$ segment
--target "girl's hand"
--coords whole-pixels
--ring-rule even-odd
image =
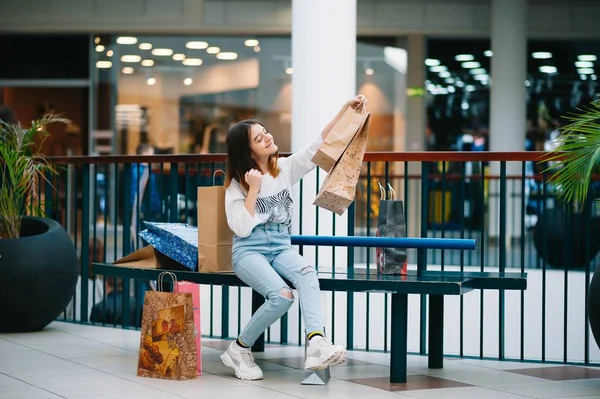
[[[261,172],[255,169],[251,169],[250,171],[246,172],[245,176],[245,180],[248,184],[250,188],[250,190],[254,190],[257,194],[260,190],[263,176]]]
[[[352,108],[357,110],[362,108],[366,105],[368,101],[364,95],[358,95],[347,101],[346,105],[352,107]]]

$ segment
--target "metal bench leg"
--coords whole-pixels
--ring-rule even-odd
[[[304,370],[304,378],[300,385],[326,385],[330,379],[330,368],[328,367],[323,370]],[[307,351],[308,343],[309,342],[305,334],[305,358]],[[325,327],[323,327],[323,333],[326,334]]]
[[[264,297],[255,291],[253,289],[252,294],[252,314],[254,314],[262,305],[265,301]],[[264,352],[265,348],[265,335],[263,332],[251,348],[252,352]]]
[[[428,344],[429,348],[428,363],[429,368],[434,369],[443,369],[443,336],[444,314],[444,295],[429,295],[429,327]]]
[[[391,301],[391,312],[392,316],[391,335],[391,340],[390,383],[406,383],[407,377],[407,322],[408,294],[403,294],[393,293]]]

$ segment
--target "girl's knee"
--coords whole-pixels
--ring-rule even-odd
[[[277,294],[271,295],[268,299],[271,303],[274,308],[278,309],[284,313],[291,307],[295,299],[291,288],[285,287],[278,290]]]

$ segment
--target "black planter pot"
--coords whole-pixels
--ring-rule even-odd
[[[79,272],[77,253],[70,237],[61,225],[51,219],[27,217],[22,220],[21,237],[14,239],[0,239],[0,316],[0,332],[27,332],[41,330],[59,316],[73,297]]]
[[[597,268],[592,278],[589,289],[588,296],[588,317],[593,336],[599,348],[600,346],[600,273],[598,268]]]

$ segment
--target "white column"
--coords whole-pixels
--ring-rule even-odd
[[[491,64],[491,75],[490,150],[507,152],[524,151],[526,128],[526,89],[525,85],[527,56],[527,0],[492,0],[491,25],[491,49],[493,53]],[[507,181],[507,196],[507,240],[520,234],[520,196],[513,206],[512,196],[520,193],[520,185]],[[490,235],[497,238],[499,231],[499,184],[494,180],[490,186]],[[507,163],[507,176],[521,176],[521,162]],[[490,169],[492,175],[500,175],[500,163],[493,162]]]
[[[313,141],[346,101],[356,94],[356,0],[292,0],[292,62],[293,66],[292,87],[292,151],[296,151]],[[316,172],[312,171],[303,181],[302,233],[306,235],[316,234],[316,208],[312,203],[317,193]],[[318,231],[319,235],[334,235],[332,213],[319,208]],[[335,235],[347,235],[347,213],[335,219]],[[331,266],[331,249],[323,247],[319,249],[319,265]],[[336,266],[347,266],[346,248],[341,248],[336,251]],[[298,186],[295,191],[295,214],[293,232],[298,233],[299,193]],[[314,255],[312,248],[305,248],[304,255],[312,262]],[[326,173],[320,169],[319,176],[322,183]]]

